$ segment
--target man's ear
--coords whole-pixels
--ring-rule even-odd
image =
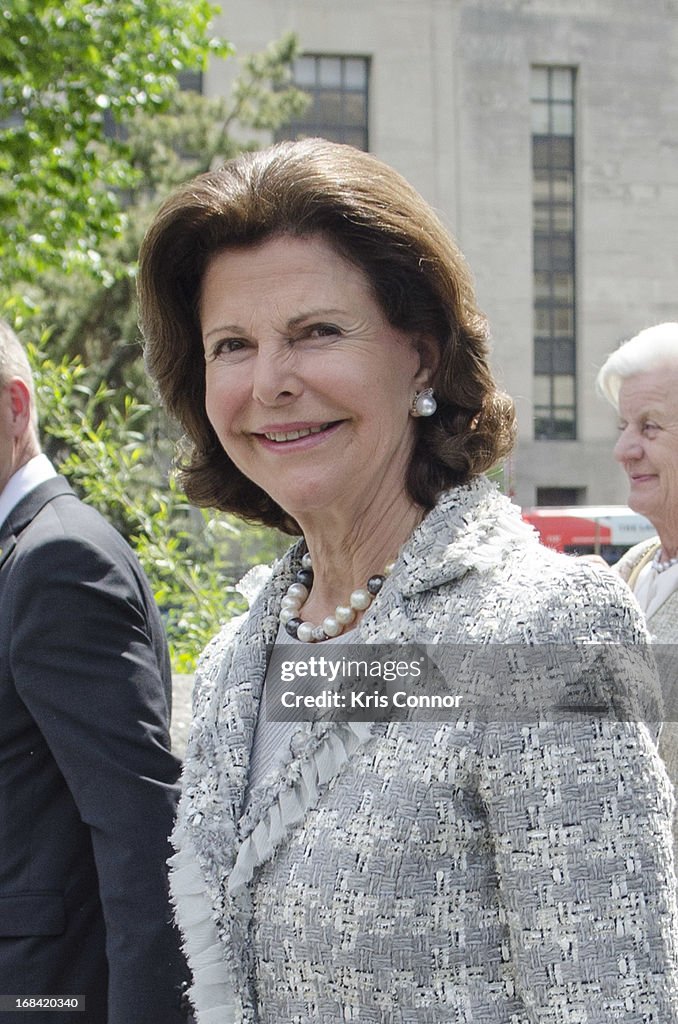
[[[419,369],[415,379],[415,385],[420,388],[431,387],[439,367],[441,358],[439,343],[433,335],[426,334],[418,336],[415,343],[419,355],[420,363]]]
[[[32,406],[30,390],[23,380],[15,377],[10,380],[6,387],[9,398],[9,411],[11,419],[11,427],[12,433],[15,438],[21,437],[31,425],[32,419]]]

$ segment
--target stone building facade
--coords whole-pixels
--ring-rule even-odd
[[[678,0],[249,0],[225,5],[215,25],[243,54],[261,49],[288,30],[297,33],[302,55],[294,74],[315,98],[299,133],[326,134],[362,145],[403,173],[428,199],[457,239],[473,271],[481,305],[491,324],[495,370],[517,404],[520,442],[504,476],[519,505],[624,503],[625,480],[610,456],[616,429],[614,412],[594,393],[595,371],[618,344],[649,324],[678,318]],[[204,91],[211,96],[229,91],[236,62],[214,63],[204,77]]]

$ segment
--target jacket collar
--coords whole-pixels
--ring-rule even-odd
[[[56,476],[38,485],[24,496],[10,512],[0,528],[0,570],[7,563],[16,546],[18,537],[21,533],[47,504],[56,497],[74,493],[65,478]]]
[[[485,477],[478,477],[468,483],[445,492],[416,529],[404,547],[395,565],[388,587],[396,586],[404,596],[412,596],[460,578],[471,570],[484,571],[501,563],[508,548],[518,543],[537,543],[537,535],[531,526],[522,520],[519,508],[499,492],[496,486]],[[258,566],[244,577],[238,587],[252,606],[254,600],[270,580],[272,570]],[[281,571],[289,570],[284,583],[285,590],[297,569],[303,547],[296,545],[281,562]],[[279,590],[275,588],[272,613],[277,625],[277,607]]]
[[[0,528],[0,545],[5,538],[13,535],[17,537],[48,503],[62,495],[75,495],[66,479],[62,476],[55,476],[38,485],[26,494],[11,511]]]
[[[485,477],[479,477],[445,493],[413,534],[403,551],[397,567],[401,592],[407,597],[461,578],[470,570],[485,571],[500,565],[508,549],[516,544],[536,539],[535,530],[521,519],[520,510],[498,491],[497,487]]]

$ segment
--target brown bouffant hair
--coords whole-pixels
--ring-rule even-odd
[[[320,237],[340,255],[363,272],[384,315],[396,330],[437,338],[441,359],[433,382],[438,408],[434,417],[417,420],[417,438],[405,484],[412,500],[428,511],[442,491],[490,468],[511,450],[515,429],[513,401],[497,389],[489,367],[487,322],[477,308],[471,278],[464,257],[431,208],[403,177],[368,153],[318,138],[297,142],[282,142],[260,152],[241,154],[217,170],[199,176],[176,190],[162,205],[141,244],[138,289],[147,367],[169,412],[178,420],[186,435],[179,475],[187,495],[195,505],[216,508],[296,534],[299,528],[269,495],[237,469],[221,446],[205,412],[205,366],[198,307],[203,278],[211,256],[227,248],[252,246],[278,236]]]

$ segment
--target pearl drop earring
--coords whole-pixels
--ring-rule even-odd
[[[411,405],[410,414],[414,417],[430,417],[437,411],[437,403],[434,394],[433,389],[429,387],[419,392],[416,392]]]

